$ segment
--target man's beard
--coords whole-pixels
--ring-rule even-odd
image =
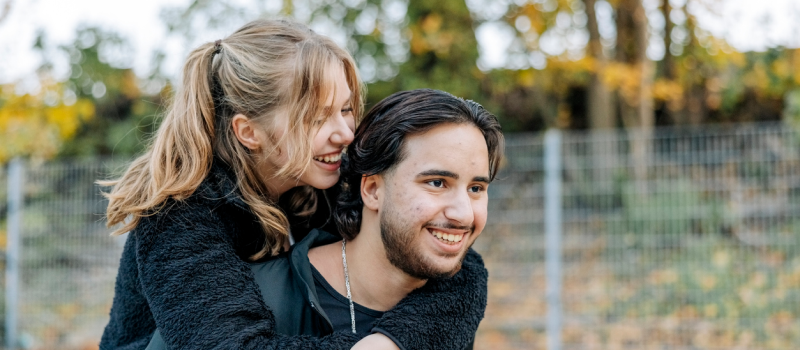
[[[403,225],[392,221],[397,216],[391,215],[395,213],[391,210],[381,214],[380,221],[381,238],[384,246],[387,258],[391,264],[412,277],[425,280],[435,278],[447,278],[451,277],[461,269],[461,264],[466,254],[466,250],[458,253],[446,255],[448,257],[453,257],[459,255],[458,262],[453,269],[446,271],[440,271],[435,269],[435,267],[423,253],[416,243],[417,239],[422,239],[415,230],[407,225]],[[424,226],[430,226],[446,228],[456,228],[452,225],[448,224],[444,224],[446,225],[429,223]],[[470,236],[473,233],[474,229],[469,229]],[[403,229],[403,227],[408,227],[408,229]]]

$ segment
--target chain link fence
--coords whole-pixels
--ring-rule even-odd
[[[539,135],[509,136],[507,167],[490,190],[490,224],[476,243],[490,272],[490,297],[486,317],[481,326],[476,348],[507,349],[547,349],[547,324],[554,308],[561,320],[560,349],[796,349],[800,341],[800,137],[791,128],[778,124],[688,129],[658,129],[652,134],[615,132],[565,133],[561,139],[562,232],[560,280],[546,279],[545,202],[544,139]],[[560,301],[546,298],[547,283],[561,283]]]
[[[0,179],[3,213],[0,222],[7,222],[6,209],[8,192],[20,187],[24,194],[24,204],[22,208],[18,279],[16,287],[5,284],[4,292],[14,287],[19,291],[16,303],[16,343],[21,348],[48,349],[90,349],[96,346],[107,322],[119,259],[124,241],[124,237],[111,237],[105,225],[103,214],[107,203],[100,194],[100,187],[94,183],[97,179],[107,178],[120,163],[93,160],[68,162],[28,163],[24,165],[24,177],[21,184],[8,184],[7,170]],[[6,239],[10,233],[3,224],[2,239]],[[10,308],[6,304],[6,313]]]
[[[800,340],[800,140],[793,130],[777,123],[692,129],[657,129],[651,134],[616,132],[565,132],[559,137],[560,155],[555,177],[560,183],[560,249],[548,249],[545,231],[546,213],[545,176],[554,169],[545,167],[546,146],[542,134],[507,135],[507,156],[497,181],[490,186],[490,223],[474,246],[483,256],[490,273],[489,304],[476,341],[476,349],[580,349],[795,349]],[[18,343],[30,349],[86,349],[95,347],[108,317],[119,256],[125,237],[110,237],[102,219],[106,203],[94,181],[112,175],[122,163],[91,161],[26,164],[22,224]],[[6,238],[7,173],[0,171],[0,238]],[[558,295],[547,298],[547,283],[561,287]],[[547,254],[559,256],[557,269],[545,262]],[[548,269],[559,272],[558,278],[546,278]]]

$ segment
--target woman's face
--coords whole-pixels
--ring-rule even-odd
[[[334,76],[334,93],[329,95],[323,105],[326,111],[333,111],[330,115],[326,113],[318,118],[311,127],[312,133],[316,130],[316,135],[312,137],[313,160],[305,173],[298,179],[303,183],[321,189],[329,188],[337,183],[339,176],[339,169],[341,165],[341,155],[345,148],[354,140],[355,118],[351,104],[351,92],[343,68],[337,67]]]
[[[310,130],[312,134],[312,162],[303,174],[298,178],[286,179],[282,181],[273,178],[269,186],[279,195],[294,186],[308,185],[320,189],[327,189],[336,184],[339,178],[339,169],[341,165],[341,155],[344,149],[353,141],[355,125],[355,118],[351,104],[351,92],[343,68],[335,67],[333,87],[335,92],[328,95],[323,104],[325,111],[313,121]],[[268,156],[268,163],[274,169],[281,167],[289,160],[285,152],[277,152]],[[292,146],[284,142],[278,149],[285,149]],[[282,139],[282,132],[273,137],[278,140]],[[274,183],[275,179],[282,184]],[[279,126],[277,130],[283,129]]]

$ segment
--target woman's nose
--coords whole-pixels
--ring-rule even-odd
[[[340,114],[336,116],[335,115],[336,121],[334,126],[334,130],[331,136],[331,142],[335,144],[347,145],[353,142],[354,136],[354,121],[351,121],[352,118],[345,117]]]

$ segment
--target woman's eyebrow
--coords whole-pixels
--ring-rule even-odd
[[[323,107],[322,108],[322,115],[326,116],[332,114],[333,107],[332,105],[328,105]],[[344,105],[346,107],[351,104],[352,96],[352,91],[351,91]]]

